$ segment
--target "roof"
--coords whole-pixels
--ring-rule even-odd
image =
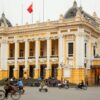
[[[84,17],[87,21],[88,21],[94,26],[99,26],[99,23],[96,22],[95,18],[90,15],[83,10],[82,7],[78,7],[77,4],[76,0],[75,2],[74,0],[73,6],[65,13],[64,18],[66,19],[70,18],[74,18],[79,10],[80,12]]]
[[[77,4],[77,3],[78,2],[74,1],[73,5],[66,13],[64,17],[66,19],[67,18],[71,18],[76,16],[76,13],[78,9]]]
[[[6,18],[4,13],[2,13],[2,15],[0,19],[0,26],[8,27],[12,27],[12,25],[10,21]]]

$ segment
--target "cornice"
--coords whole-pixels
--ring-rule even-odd
[[[44,30],[45,31],[58,30],[60,27],[60,30],[62,26],[62,28],[65,27],[69,27],[82,25],[83,26],[84,25],[90,28],[98,34],[100,35],[100,31],[99,28],[97,28],[93,26],[88,22],[84,20],[85,21],[80,20],[82,21],[75,21],[75,19],[64,19],[61,24],[61,22],[57,21],[53,21],[49,22],[39,23],[27,25],[20,26],[16,26],[8,28],[0,28],[0,36],[2,33],[2,35],[6,34],[5,35],[12,34],[16,35],[15,34],[17,35],[22,34],[26,33],[24,34],[31,33],[37,33],[42,32],[42,34]]]

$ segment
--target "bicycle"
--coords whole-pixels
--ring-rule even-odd
[[[25,92],[26,91],[22,88],[24,87],[18,87],[18,91],[20,94],[24,94]]]
[[[13,100],[19,100],[21,96],[21,95],[17,90],[15,91],[16,90],[11,90],[8,94],[9,97],[9,94],[12,99]],[[5,91],[4,90],[0,90],[0,100],[4,100],[5,98]]]

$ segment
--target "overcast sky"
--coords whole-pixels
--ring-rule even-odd
[[[1,16],[2,12],[4,12],[8,20],[9,19],[13,25],[17,24],[21,25],[22,23],[22,7],[23,9],[23,24],[27,23],[25,22],[31,23],[32,21],[31,22],[32,18],[32,15],[27,12],[27,9],[29,5],[30,5],[32,1],[33,3],[33,10],[34,8],[33,15],[33,19],[34,19],[33,21],[34,23],[39,20],[39,21],[43,21],[43,0],[0,0],[0,14]],[[67,10],[73,5],[73,1],[75,0],[44,0],[44,20],[47,21],[48,19],[53,20],[58,20],[60,14],[63,14],[64,15]],[[82,5],[83,9],[88,13],[92,15],[94,11],[98,14],[96,15],[100,17],[100,0],[76,0],[78,5],[78,6]],[[23,8],[22,6],[23,4]]]

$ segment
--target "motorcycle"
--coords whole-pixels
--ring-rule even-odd
[[[42,87],[40,85],[39,90],[39,92],[43,91],[48,92],[48,89],[46,85]]]
[[[87,85],[86,84],[82,85],[79,84],[74,88],[79,89],[87,90]]]
[[[58,88],[60,89],[63,88],[68,89],[69,88],[69,84],[58,84]]]

